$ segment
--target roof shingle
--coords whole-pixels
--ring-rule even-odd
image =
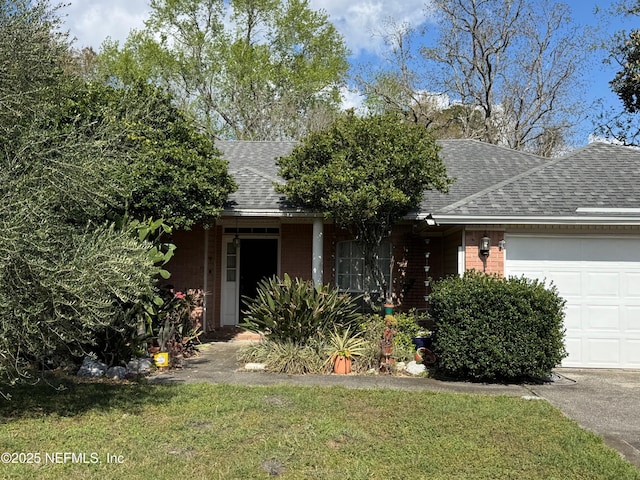
[[[440,154],[446,166],[448,175],[456,179],[448,194],[427,190],[416,214],[424,215],[445,216],[449,218],[482,216],[505,217],[583,217],[592,214],[576,210],[599,208],[614,209],[629,208],[640,209],[640,150],[611,144],[593,143],[560,158],[550,160],[535,155],[477,141],[464,139],[460,140],[440,140]],[[284,181],[278,176],[276,159],[290,154],[297,142],[267,142],[219,141],[215,143],[229,163],[229,170],[238,183],[238,190],[230,196],[226,210],[268,211],[285,213],[299,210],[274,190],[273,184]],[[616,217],[616,212],[605,214]]]

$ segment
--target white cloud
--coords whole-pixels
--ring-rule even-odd
[[[430,0],[311,0],[309,5],[315,10],[325,10],[338,30],[344,37],[348,47],[354,56],[361,54],[380,54],[384,42],[380,36],[386,22],[391,19],[398,23],[407,22],[416,27],[425,22],[425,5]],[[66,27],[77,40],[76,47],[91,46],[97,50],[108,36],[123,43],[131,29],[141,29],[149,15],[148,0],[72,0],[72,4],[62,10],[66,15]]]
[[[355,89],[347,88],[346,87],[341,90],[341,97],[342,99],[341,108],[345,110],[348,109],[353,109],[360,114],[364,112],[363,100],[364,100],[362,93]]]
[[[76,0],[74,3],[63,9],[61,13],[66,14],[65,25],[71,36],[77,39],[75,45],[77,47],[91,46],[97,50],[105,39],[109,37],[122,43],[127,37],[131,29],[139,29],[144,26],[144,22],[148,17],[150,11],[147,0]]]
[[[380,34],[384,29],[385,25],[390,19],[399,24],[406,22],[415,27],[425,22],[426,3],[430,0],[359,0],[350,2],[342,0],[310,0],[311,8],[325,10],[336,27],[344,37],[348,47],[354,56],[364,53],[373,54],[380,54],[383,49],[383,40]]]

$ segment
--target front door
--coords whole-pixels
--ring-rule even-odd
[[[240,265],[239,306],[240,304],[239,315],[241,321],[243,317],[243,313],[246,309],[244,297],[255,297],[257,290],[257,285],[262,279],[271,277],[277,274],[278,243],[277,239],[242,239],[240,250]]]
[[[238,239],[234,242],[232,238],[227,238],[224,242],[224,255],[222,295],[222,325],[237,325],[242,319],[242,311],[246,308],[242,296],[255,297],[258,282],[263,278],[278,275],[278,240],[274,238],[265,239],[255,238],[246,238]]]

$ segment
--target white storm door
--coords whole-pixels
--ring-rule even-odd
[[[237,325],[239,317],[238,313],[239,303],[239,261],[240,249],[236,247],[232,237],[223,238],[222,286],[221,317],[222,326],[230,326]]]

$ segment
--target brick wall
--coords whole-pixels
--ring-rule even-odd
[[[457,273],[457,248],[461,243],[462,232],[456,232],[446,237],[432,237],[427,244],[425,238],[414,233],[412,225],[396,225],[392,238],[394,260],[393,285],[394,294],[402,300],[401,310],[426,307],[424,296],[429,294],[430,288],[423,284],[428,277],[435,279]],[[168,266],[172,276],[167,282],[179,290],[202,289],[204,284],[204,233],[201,227],[195,227],[191,232],[174,232],[173,240],[178,247],[174,258]],[[281,258],[280,273],[309,280],[312,278],[312,224],[281,224]],[[209,231],[207,259],[208,263],[207,282],[207,331],[220,327],[221,302],[222,226],[216,226]],[[335,227],[332,223],[325,223],[324,228],[324,283],[335,285],[335,250],[337,242],[351,239],[349,232]],[[479,254],[478,246],[485,230],[464,232],[466,249],[465,253],[466,269],[484,270],[485,264]],[[486,273],[504,274],[504,251],[499,251],[498,242],[504,239],[504,231],[487,231],[491,241],[491,250],[486,262]],[[425,272],[424,265],[429,265],[429,271]],[[424,257],[426,252],[430,252],[429,258]]]
[[[172,285],[175,289],[181,291],[189,289],[202,289],[204,280],[204,236],[203,229],[195,225],[191,231],[175,231],[172,236],[172,242],[177,246],[174,256],[167,265],[167,270],[171,272],[171,276],[165,283]]]
[[[467,231],[465,234],[465,259],[466,263],[465,270],[476,270],[482,272],[504,275],[505,253],[504,249],[501,251],[498,244],[504,237],[504,231]],[[491,247],[489,256],[486,259],[479,254],[479,247],[481,239],[486,234],[491,240]]]
[[[293,278],[297,277],[306,280],[312,280],[312,232],[313,228],[312,224],[281,224],[281,275],[287,274]]]
[[[204,251],[205,247],[205,231],[199,226],[194,226],[191,231],[175,231],[172,235],[172,242],[177,246],[174,257],[167,265],[167,269],[171,272],[171,277],[162,283],[172,286],[176,291],[186,291],[190,289],[204,289],[205,281],[204,277],[205,271]],[[211,331],[219,324],[220,304],[220,291],[218,287],[220,279],[219,267],[220,263],[220,241],[221,227],[215,227],[207,231],[208,238],[206,296],[207,309],[205,322],[207,331]]]

